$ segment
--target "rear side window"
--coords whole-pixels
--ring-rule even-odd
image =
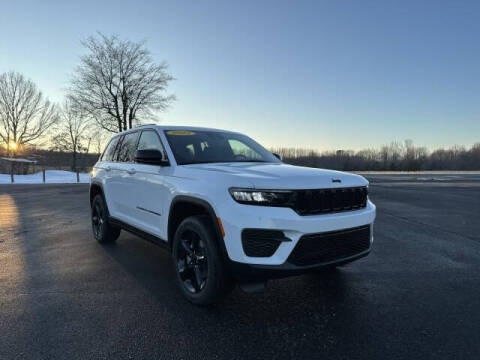
[[[117,161],[124,162],[134,162],[136,148],[136,144],[138,136],[138,132],[133,132],[125,135],[117,150]]]
[[[158,134],[154,131],[149,130],[147,131],[142,131],[138,144],[137,149],[140,150],[157,150],[162,152],[165,158],[166,158],[166,154]]]
[[[104,161],[113,161],[113,157],[115,152],[115,149],[119,140],[120,137],[117,136],[110,141],[105,150],[102,156],[101,160]]]

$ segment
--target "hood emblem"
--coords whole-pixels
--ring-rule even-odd
[[[341,183],[341,179],[335,178],[333,178],[331,179],[332,183]]]

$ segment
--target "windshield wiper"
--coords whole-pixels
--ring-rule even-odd
[[[179,165],[187,165],[198,164],[215,163],[219,163],[230,162],[228,161],[219,161],[207,160],[203,160],[205,161],[200,161],[184,162]]]
[[[224,160],[220,161],[208,160],[203,160],[188,162],[181,163],[180,165],[187,165],[198,164],[217,163],[227,163],[254,162],[265,163],[269,163],[269,161],[260,160],[256,160],[252,159],[253,160]]]
[[[231,162],[256,162],[267,163],[270,161],[260,160],[256,160],[253,159],[249,160],[236,160]]]

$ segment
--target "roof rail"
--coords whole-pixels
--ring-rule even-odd
[[[155,126],[159,125],[155,123],[150,123],[148,124],[142,124],[134,126],[134,128],[136,128],[146,126]]]

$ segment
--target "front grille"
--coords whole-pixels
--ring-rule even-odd
[[[366,187],[357,187],[353,188],[323,189],[301,190],[296,190],[294,200],[292,207],[299,215],[312,215],[330,213],[360,209],[366,207],[368,191]]]
[[[247,256],[254,257],[269,257],[273,255],[278,248],[282,241],[290,241],[290,239],[285,238],[283,232],[275,230],[259,229],[244,229],[242,232],[242,243],[244,251]]]
[[[337,231],[313,234],[306,235],[302,236],[289,257],[287,262],[300,266],[313,265],[331,262],[359,254],[369,249],[370,245],[370,225]]]

